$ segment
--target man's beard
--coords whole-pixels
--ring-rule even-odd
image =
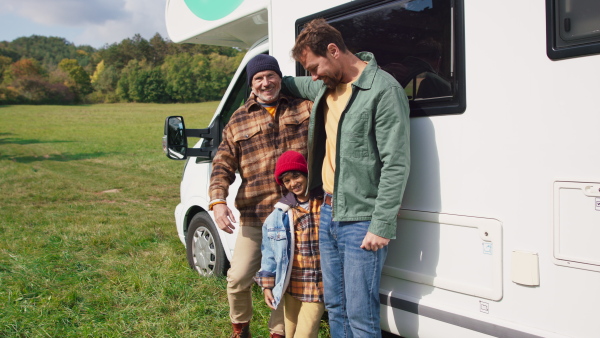
[[[267,96],[263,94],[260,92],[255,91],[254,93],[257,97],[259,99],[263,102],[268,103],[270,103],[276,101],[279,96],[280,91],[276,91],[272,96]]]
[[[341,82],[340,78],[336,78],[331,76],[323,76],[320,78],[327,87],[327,88],[331,89],[335,89],[339,84]],[[333,74],[334,76],[337,74]]]
[[[336,88],[338,83],[334,82],[330,77],[323,77],[321,80],[323,81],[327,88],[331,89],[335,89]]]

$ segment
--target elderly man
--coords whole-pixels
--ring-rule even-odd
[[[252,90],[252,94],[243,106],[234,113],[223,131],[223,139],[214,158],[209,190],[211,200],[209,208],[214,211],[214,217],[220,230],[232,233],[236,221],[226,202],[229,187],[235,179],[236,170],[240,174],[242,181],[236,197],[236,207],[240,212],[240,227],[230,268],[227,274],[227,289],[233,332],[232,337],[251,337],[249,325],[252,315],[252,302],[251,287],[253,283],[253,277],[260,267],[261,257],[262,225],[277,201],[286,191],[273,180],[276,161],[282,153],[288,150],[295,150],[307,156],[306,145],[308,123],[313,102],[280,94],[282,75],[277,60],[269,55],[261,54],[253,58],[246,67],[248,83]],[[272,337],[284,337],[284,320],[281,308],[272,312],[269,327]]]
[[[389,241],[396,236],[396,220],[406,185],[410,167],[409,146],[409,112],[408,101],[403,89],[393,77],[378,67],[374,55],[365,51],[354,55],[347,48],[340,32],[320,18],[307,23],[297,38],[291,53],[313,77],[284,78],[284,85],[292,94],[316,101],[310,121],[308,146],[309,190],[322,184],[326,195],[321,209],[319,239],[324,287],[324,298],[329,317],[331,337],[381,337],[379,291],[380,279]]]

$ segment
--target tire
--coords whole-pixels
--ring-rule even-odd
[[[228,263],[217,229],[209,215],[205,213],[201,212],[193,216],[186,235],[186,249],[188,262],[191,268],[195,270],[203,277],[215,276],[219,277],[225,275]]]

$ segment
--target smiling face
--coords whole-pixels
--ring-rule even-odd
[[[333,55],[337,50],[332,53],[327,53],[327,57],[315,55],[309,48],[306,48],[302,58],[301,57],[300,62],[307,71],[310,72],[313,81],[322,80],[328,88],[333,89],[342,81],[343,74],[340,63]]]
[[[275,71],[269,70],[265,70],[257,73],[253,76],[251,85],[252,91],[257,97],[257,101],[261,103],[269,103],[273,102],[278,99],[281,88],[281,78]]]
[[[298,201],[303,202],[307,202],[308,198],[306,190],[307,186],[307,177],[302,173],[298,171],[288,171],[282,175],[281,180],[286,189],[291,192],[295,194]]]

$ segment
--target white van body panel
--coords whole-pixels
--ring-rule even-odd
[[[382,329],[406,337],[598,337],[600,333],[596,304],[600,304],[600,192],[600,54],[553,61],[546,56],[546,4],[542,1],[505,0],[501,6],[487,1],[464,0],[467,109],[461,114],[411,118],[412,169],[399,216],[397,238],[391,242],[381,284]],[[295,75],[295,64],[289,55],[294,42],[296,19],[348,2],[343,0],[298,1],[254,1],[245,14],[267,11],[268,42],[250,50],[232,80],[233,85],[249,58],[266,51],[277,58],[284,75]],[[177,228],[183,243],[186,216],[194,206],[207,210],[207,193],[211,164],[192,161],[186,167],[181,186],[182,203],[176,209]],[[203,41],[195,26],[186,25],[186,15],[178,14],[173,41]],[[230,260],[236,236],[220,233],[227,256]],[[231,189],[228,205],[233,206],[235,186]],[[216,23],[207,32],[219,31]],[[168,8],[178,1],[169,0]],[[215,116],[222,110],[222,101]]]

